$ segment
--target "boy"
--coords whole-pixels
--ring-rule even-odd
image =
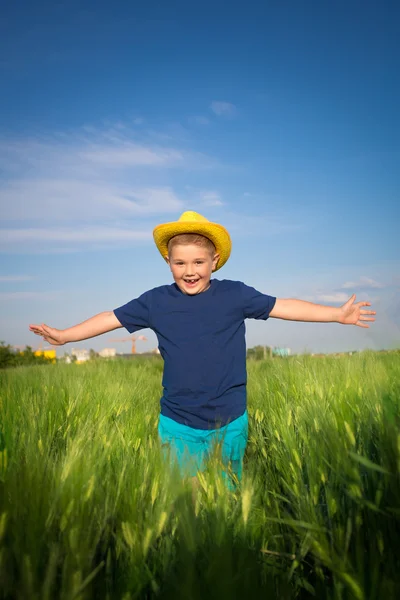
[[[124,326],[131,334],[143,328],[151,328],[157,335],[160,352],[164,360],[163,391],[158,431],[161,443],[173,450],[183,474],[194,477],[198,470],[202,470],[215,442],[220,441],[224,468],[229,467],[240,481],[247,439],[248,421],[246,406],[246,356],[244,319],[251,318],[266,320],[270,317],[298,321],[331,322],[369,327],[365,322],[374,320],[375,311],[361,310],[362,306],[371,306],[368,302],[354,303],[355,294],[340,308],[329,307],[294,299],[281,299],[261,293],[241,282],[211,279],[211,275],[225,264],[231,253],[231,238],[225,228],[192,211],[182,213],[178,221],[157,226],[152,233],[158,249],[168,264],[175,283],[155,288],[115,310],[101,313],[80,324],[64,330],[58,330],[44,325],[30,325],[30,330],[51,344],[58,345],[90,338]]]

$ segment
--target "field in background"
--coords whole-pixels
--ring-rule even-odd
[[[218,456],[200,479],[200,489],[194,505],[190,488],[173,472],[164,468],[158,447],[157,432],[162,362],[156,359],[16,368],[1,372],[0,399],[0,599],[40,600],[168,598],[175,599],[273,598],[392,599],[400,596],[400,353],[380,355],[367,352],[337,359],[304,357],[248,362],[249,441],[241,488],[234,493],[226,489],[218,474]]]

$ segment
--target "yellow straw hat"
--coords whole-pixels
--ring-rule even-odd
[[[212,241],[219,255],[219,259],[215,271],[219,269],[225,264],[229,257],[231,252],[231,240],[228,232],[222,225],[208,221],[205,217],[194,211],[186,211],[179,217],[178,221],[162,224],[155,227],[153,231],[154,240],[161,255],[165,258],[168,256],[168,243],[170,239],[179,234],[193,233],[202,235]]]

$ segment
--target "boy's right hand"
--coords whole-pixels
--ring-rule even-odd
[[[68,342],[65,338],[64,331],[53,328],[43,324],[40,325],[29,325],[30,330],[37,335],[42,336],[42,338],[50,344],[55,346],[62,345]]]

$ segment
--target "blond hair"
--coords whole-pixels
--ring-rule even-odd
[[[211,240],[204,236],[199,234],[193,233],[186,234],[180,234],[173,237],[168,241],[168,254],[170,254],[174,246],[181,245],[190,245],[192,244],[208,249],[213,257],[216,252],[215,246]]]

